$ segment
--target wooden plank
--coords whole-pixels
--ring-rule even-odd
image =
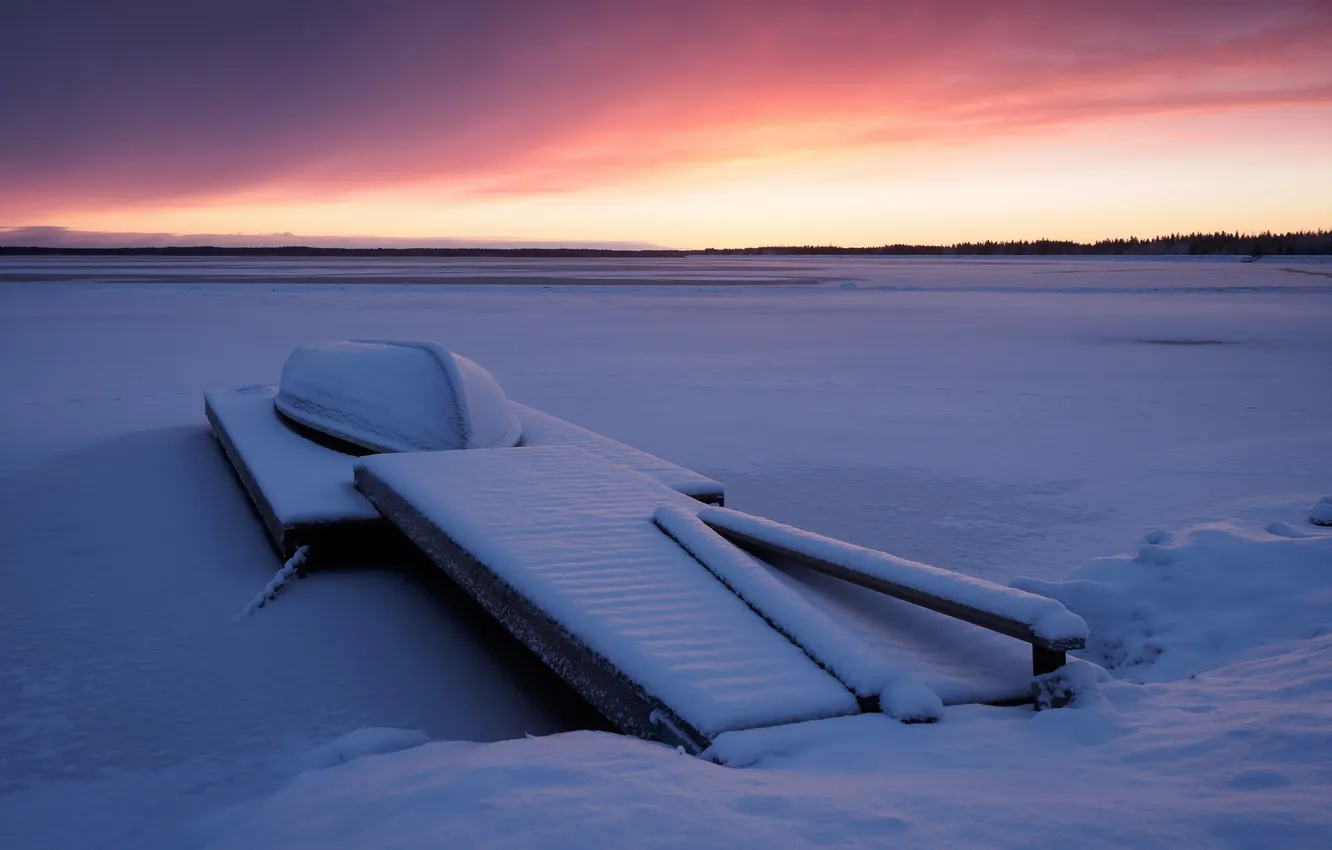
[[[238,450],[222,422],[205,396],[205,413],[217,441],[221,447],[260,517],[278,554],[284,561],[292,557],[297,547],[287,536],[286,529],[277,516],[267,497],[259,486],[244,458]]]
[[[226,456],[262,522],[279,559],[286,561],[303,545],[311,546],[304,571],[364,562],[368,559],[394,558],[411,551],[411,547],[394,527],[384,519],[340,519],[331,522],[283,523],[227,430],[223,419],[219,417],[205,397],[205,413],[215,438]]]
[[[1070,639],[1051,641],[1036,635],[1028,624],[911,588],[762,539],[711,523],[707,523],[717,532],[740,547],[766,560],[785,560],[878,592],[900,599],[937,612],[1029,643],[1038,648],[1052,653],[1081,648],[1085,645],[1083,639]]]

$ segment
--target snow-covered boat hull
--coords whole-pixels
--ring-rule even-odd
[[[302,425],[373,452],[400,452],[514,447],[523,432],[502,388],[490,373],[476,362],[432,342],[412,341],[340,340],[299,347],[286,360],[274,404],[283,415]]]

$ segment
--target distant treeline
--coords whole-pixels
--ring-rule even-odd
[[[849,248],[834,246],[773,246],[742,248],[711,248],[700,251],[656,249],[637,250],[582,248],[335,248],[298,246],[276,247],[228,247],[206,246],[98,248],[0,246],[0,255],[227,256],[346,257],[486,257],[572,258],[583,257],[681,257],[701,253],[711,255],[882,255],[886,256],[1051,255],[1141,255],[1145,256],[1240,255],[1255,257],[1274,255],[1332,255],[1332,230],[1272,234],[1210,233],[1175,234],[1150,238],[1107,239],[1092,243],[1052,240],[956,243],[948,246],[893,244],[874,247]]]
[[[1013,255],[1133,255],[1156,256],[1189,255],[1240,255],[1256,257],[1271,255],[1332,255],[1332,231],[1309,231],[1276,234],[1209,233],[1175,234],[1150,238],[1107,239],[1092,243],[1052,240],[958,243],[946,246],[896,244],[864,248],[845,248],[833,246],[778,246],[736,249],[706,249],[707,254],[784,255],[883,255],[916,256]]]

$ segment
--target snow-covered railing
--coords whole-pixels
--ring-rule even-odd
[[[906,722],[934,722],[942,717],[943,707],[939,697],[916,679],[895,669],[868,646],[778,578],[766,566],[731,543],[700,520],[694,512],[677,506],[662,506],[654,514],[654,523],[774,628],[855,693],[864,710],[877,710]]]
[[[697,517],[725,538],[767,560],[792,562],[1031,644],[1033,648],[1033,673],[1039,677],[1065,665],[1067,650],[1083,648],[1088,634],[1086,623],[1056,600],[830,538],[726,508],[708,507],[699,511]]]

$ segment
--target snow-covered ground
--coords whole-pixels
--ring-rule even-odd
[[[1332,824],[1332,531],[1308,522],[1311,507],[1332,488],[1332,265],[1319,261],[778,259],[757,257],[643,261],[437,261],[0,259],[0,844],[40,847],[806,846],[811,845],[1329,846]],[[439,583],[390,571],[340,571],[296,582],[250,618],[234,619],[280,566],[202,419],[202,389],[274,382],[293,346],[344,337],[435,339],[486,366],[512,397],[698,470],[726,484],[728,505],[814,531],[1059,598],[1092,626],[1087,657],[1112,675],[1068,711],[949,707],[940,724],[907,727],[874,715],[718,741],[729,769],[637,741],[580,729],[591,719],[493,626]]]

